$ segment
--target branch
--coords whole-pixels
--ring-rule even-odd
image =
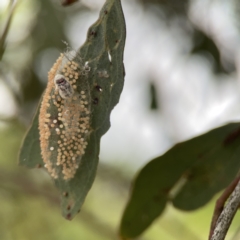
[[[218,219],[217,223],[212,236],[211,239],[212,240],[224,240],[228,230],[231,224],[233,218],[239,206],[240,202],[240,181],[238,181],[238,183],[236,187],[230,197],[228,202],[225,207],[220,216]]]
[[[227,187],[218,199],[217,199],[214,211],[211,223],[210,231],[208,240],[210,240],[212,236],[217,223],[217,221],[224,208],[224,206],[227,201],[227,200],[230,196],[236,187],[240,179],[240,176],[239,176],[233,180],[231,184]]]

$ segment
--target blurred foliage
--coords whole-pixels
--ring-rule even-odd
[[[187,0],[139,0],[139,2],[145,5],[153,5],[160,6],[162,9],[166,17],[169,17],[184,16],[188,13],[187,12],[189,1]]]
[[[121,225],[121,235],[124,237],[135,237],[142,233],[154,220],[162,214],[169,199],[175,207],[184,210],[196,210],[204,205],[218,192],[230,184],[238,172],[240,167],[238,157],[240,153],[240,123],[233,123],[213,130],[200,136],[178,144],[161,156],[152,160],[143,168],[135,179],[130,199],[124,213]]]
[[[214,39],[212,38],[206,33],[197,26],[189,19],[188,15],[189,1],[187,0],[177,1],[179,0],[138,0],[145,6],[156,6],[155,10],[160,19],[165,19],[166,22],[169,22],[173,20],[176,20],[180,22],[181,27],[185,28],[189,30],[190,28],[193,33],[192,42],[193,40],[193,46],[190,54],[196,54],[201,56],[209,60],[212,64],[213,72],[216,74],[227,74],[235,71],[236,70],[233,62],[229,62],[228,59],[223,59]],[[156,11],[156,9],[160,9],[160,11]]]
[[[198,54],[203,56],[213,61],[213,71],[217,74],[223,73],[226,74],[235,70],[235,66],[231,63],[228,63],[228,68],[224,67],[219,50],[214,41],[203,32],[199,30],[195,29],[194,31],[194,35],[193,39],[194,43],[194,46],[192,50],[192,54]]]
[[[158,95],[156,91],[156,87],[155,87],[154,83],[150,83],[149,86],[150,84],[150,100],[151,98],[150,108],[153,110],[157,110],[158,108],[158,101],[157,97]]]
[[[52,240],[56,239],[63,240],[67,238],[74,239],[83,239],[90,240],[95,239],[112,240],[117,239],[117,230],[124,203],[126,200],[129,187],[129,176],[124,173],[121,169],[117,169],[112,166],[100,164],[98,171],[96,180],[83,208],[81,212],[73,221],[69,222],[60,217],[59,210],[59,199],[57,191],[54,189],[49,177],[43,170],[26,170],[23,168],[19,168],[16,164],[17,153],[25,130],[23,126],[16,122],[12,122],[0,128],[1,145],[0,148],[0,199],[1,203],[0,214],[0,237],[4,240],[10,240],[41,239]],[[191,214],[184,212],[175,211],[170,205],[166,210],[164,216],[147,232],[139,239],[146,240],[154,240],[159,237],[167,240],[178,239],[180,229],[182,238],[194,240],[206,239],[214,202]],[[239,226],[240,215],[234,221],[232,228],[232,232]]]
[[[69,6],[77,2],[79,0],[66,0],[62,1],[62,6]]]
[[[25,130],[23,126],[16,122],[11,122],[6,126],[2,126],[0,130],[0,139],[2,143],[0,147],[0,162],[1,166],[0,177],[0,199],[1,203],[0,218],[1,219],[0,232],[1,239],[5,240],[10,239],[67,239],[65,238],[77,239],[80,237],[84,239],[116,239],[116,234],[110,224],[105,222],[108,218],[103,211],[100,215],[97,209],[101,206],[96,206],[95,210],[92,209],[93,202],[101,188],[106,189],[107,193],[112,188],[112,184],[110,184],[108,172],[111,172],[111,168],[102,166],[99,169],[98,175],[99,175],[95,192],[89,200],[90,204],[82,210],[80,217],[76,218],[76,221],[68,222],[63,219],[59,216],[59,199],[57,191],[53,187],[46,173],[42,171],[38,172],[40,170],[25,171],[24,168],[19,168],[16,164],[17,153]],[[126,186],[121,186],[126,180],[122,174],[115,170],[114,176],[118,176],[118,183],[120,192],[116,191],[116,202],[120,193],[126,195]],[[103,204],[106,199],[106,194],[103,200],[100,199],[103,197],[98,197],[98,204]],[[105,216],[107,218],[103,221],[101,216]]]
[[[50,240],[58,239],[111,240],[118,239],[119,224],[126,200],[128,196],[132,174],[129,174],[129,166],[115,166],[100,164],[95,182],[80,213],[73,221],[69,222],[60,217],[59,208],[60,202],[56,191],[47,174],[42,170],[26,170],[17,166],[17,154],[23,138],[39,99],[46,85],[47,73],[59,54],[65,46],[62,41],[68,40],[66,28],[66,22],[70,16],[91,13],[92,9],[80,1],[66,7],[61,7],[62,1],[38,1],[26,0],[20,1],[12,15],[9,9],[0,13],[0,24],[2,29],[7,29],[7,37],[1,29],[1,46],[0,78],[11,90],[18,107],[16,114],[10,119],[0,120],[0,200],[1,204],[0,213],[0,239],[9,240],[43,239]],[[189,212],[176,210],[167,199],[163,201],[163,212],[160,219],[154,219],[155,223],[137,239],[146,240],[153,240],[160,239],[169,240],[182,239],[200,240],[207,239],[213,207],[216,195],[213,200],[194,212]],[[140,0],[139,3],[150,6],[154,13],[160,13],[159,21],[183,20],[192,28],[189,34],[194,33],[192,51],[198,54],[206,53],[211,55],[214,60],[213,70],[217,73],[229,74],[232,70],[226,69],[221,60],[222,56],[214,39],[192,23],[188,16],[189,1],[165,0]],[[192,194],[197,187],[202,188],[202,183],[198,184],[205,171],[198,172],[199,167],[195,168],[197,178],[188,179],[188,185]],[[234,233],[239,227],[240,216],[237,215],[232,224],[227,239],[231,239]],[[39,75],[38,68],[45,69],[42,58],[43,54],[47,67],[45,76]],[[154,85],[150,86],[152,97],[152,104],[159,97],[157,91],[155,100]],[[187,209],[189,205],[184,206],[177,204],[184,201],[175,201],[176,206],[182,209]],[[227,184],[226,179],[220,185],[218,189],[211,192],[211,196],[215,192]],[[182,166],[179,159],[175,157],[174,167]],[[144,192],[144,198],[148,196],[148,178]],[[145,199],[137,198],[137,207]],[[162,168],[160,172],[167,174],[166,169]],[[7,19],[12,19],[8,28]],[[239,23],[238,12],[235,22]],[[239,1],[235,1],[239,11]],[[237,144],[239,140],[237,139],[233,144]],[[160,214],[156,212],[154,218]],[[228,175],[229,179],[235,177]],[[189,193],[188,188],[184,192]],[[187,199],[188,194],[183,195]],[[236,234],[234,240],[238,239]],[[216,167],[216,171],[220,169]]]
[[[6,23],[6,24],[2,33],[0,37],[0,60],[1,60],[5,50],[6,46],[6,38],[8,34],[8,32],[10,28],[11,23],[14,12],[14,11],[16,8],[16,2],[15,4],[12,0],[11,2],[10,0],[9,5],[7,13],[8,11],[8,17]]]
[[[19,41],[16,48],[20,49],[22,48],[26,53],[26,64],[20,69],[19,69],[13,65],[10,69],[18,74],[18,83],[20,83],[21,89],[21,99],[19,107],[19,112],[22,118],[29,123],[29,120],[33,114],[34,109],[36,106],[36,101],[38,101],[45,87],[45,82],[43,85],[42,80],[35,70],[42,67],[37,64],[43,64],[39,62],[39,56],[46,51],[55,51],[49,60],[52,66],[57,57],[65,46],[64,42],[67,38],[64,29],[65,20],[70,11],[72,15],[78,11],[80,15],[82,11],[88,11],[85,6],[78,5],[74,8],[65,8],[51,1],[41,1],[43,2],[35,1],[26,1],[24,2],[19,2],[16,13],[21,12],[27,12],[25,16],[29,18],[28,26],[25,26],[24,32],[28,32],[27,38]],[[13,52],[16,50],[10,45],[6,55],[15,55],[15,64],[22,61],[21,57],[23,53],[21,52]],[[3,57],[3,64],[10,68],[10,63],[7,56]],[[46,71],[45,79],[47,80],[47,73]],[[30,50],[31,54],[28,54]]]

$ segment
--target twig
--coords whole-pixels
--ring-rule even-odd
[[[217,200],[215,206],[210,228],[209,237],[208,239],[210,240],[213,234],[214,230],[216,226],[217,221],[224,208],[224,206],[231,193],[233,192],[240,179],[240,176],[239,176],[232,181],[232,182],[225,190]]]
[[[212,236],[211,239],[212,240],[224,240],[228,230],[231,224],[233,217],[234,217],[240,203],[240,181],[238,181],[238,183],[236,187],[230,197],[228,202],[225,207],[220,216],[218,219],[217,223]]]

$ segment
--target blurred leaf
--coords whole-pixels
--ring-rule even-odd
[[[240,123],[232,123],[212,130],[200,136],[178,144],[173,147],[163,155],[150,161],[140,172],[135,179],[130,199],[124,212],[121,223],[121,235],[124,237],[135,237],[142,233],[156,218],[162,214],[168,199],[172,201],[175,207],[184,210],[193,210],[203,206],[219,191],[226,187],[232,180],[238,172],[240,165],[239,157],[240,155]],[[179,183],[185,181],[185,185],[178,186]]]
[[[22,90],[23,96],[24,97],[23,101],[32,103],[34,100],[37,101],[41,95],[44,89],[44,87],[39,80],[37,76],[34,71],[33,71],[29,69],[26,72],[25,70],[25,74],[29,76],[29,80],[31,81],[25,82],[26,83],[22,86]]]
[[[7,121],[9,122],[5,125],[1,126],[0,131],[0,143],[1,141],[0,150],[0,161],[2,165],[6,165],[7,167],[16,165],[17,152],[21,143],[21,139],[24,133],[25,129],[18,121],[14,120],[10,121]]]
[[[189,0],[152,0],[139,0],[141,3],[146,4],[150,4],[159,5],[165,12],[169,17],[173,17],[177,15],[186,15],[187,9],[189,4]]]
[[[62,1],[62,6],[67,6],[72,5],[72,4],[77,2],[79,0],[66,0]]]
[[[24,41],[23,46],[28,42],[32,42],[27,48],[31,49],[31,58],[26,66],[22,69],[21,74],[17,73],[21,82],[22,98],[21,108],[20,111],[26,122],[29,122],[29,117],[32,117],[33,107],[36,107],[33,103],[39,99],[44,89],[43,80],[45,79],[40,79],[43,72],[42,72],[46,65],[46,63],[42,65],[42,61],[44,61],[46,55],[51,54],[51,57],[45,61],[54,63],[55,57],[54,55],[60,53],[59,49],[65,47],[64,41],[68,39],[66,35],[65,27],[69,17],[75,14],[81,15],[83,12],[90,11],[83,5],[79,4],[70,8],[66,9],[60,6],[60,0],[59,0],[59,4],[55,1],[37,1],[33,4],[37,5],[33,9],[35,17],[32,22],[28,38]],[[47,70],[45,75],[47,80]]]
[[[66,40],[66,36],[64,32],[64,26],[63,28],[65,18],[67,17],[67,13],[63,11],[59,11],[63,8],[59,9],[55,8],[55,4],[51,1],[42,1],[41,4],[41,10],[38,15],[37,18],[36,24],[31,34],[35,42],[34,47],[34,51],[41,52],[39,51],[44,50],[48,48],[62,48],[63,46],[62,40]]]
[[[88,31],[87,39],[84,45],[80,48],[79,53],[83,60],[88,62],[91,70],[87,79],[89,85],[91,98],[93,102],[91,112],[91,125],[92,131],[88,140],[88,145],[82,158],[81,163],[74,178],[68,181],[59,178],[55,180],[55,184],[59,188],[62,198],[62,213],[65,218],[72,219],[80,209],[88,192],[91,187],[95,177],[98,159],[100,140],[101,136],[110,128],[110,114],[113,108],[118,102],[123,87],[124,79],[123,55],[125,40],[125,23],[120,1],[118,0],[107,0],[100,13],[100,16],[96,23],[92,25]],[[20,164],[31,168],[42,164],[42,159],[40,153],[39,143],[38,120],[38,112],[35,117],[32,125],[25,139],[20,155]],[[81,82],[78,81],[78,88],[81,88]],[[104,69],[104,77],[100,74]],[[56,159],[51,160],[56,164]]]
[[[13,15],[17,5],[17,0],[15,3],[14,1],[10,1],[9,6],[9,13],[5,28],[4,29],[0,37],[0,60],[1,60],[5,51],[6,47],[6,40],[8,33],[9,32],[12,19]]]
[[[157,94],[155,85],[152,83],[150,83],[150,93],[151,101],[150,108],[153,110],[157,110],[158,108]]]
[[[60,49],[64,46],[62,40],[66,40],[67,38],[64,32],[64,23],[67,17],[67,12],[61,11],[54,6],[58,5],[52,1],[41,1],[41,3],[38,7],[39,9],[36,13],[36,20],[33,25],[31,33],[30,33],[32,41],[31,48],[33,58],[29,65],[24,69],[22,73],[23,79],[22,89],[23,93],[23,101],[25,104],[26,110],[24,111],[29,111],[29,103],[32,104],[32,102],[40,98],[43,91],[43,85],[41,81],[35,71],[35,69],[40,66],[36,64],[40,55],[47,50]]]
[[[194,54],[199,54],[209,58],[210,56],[213,58],[214,64],[214,72],[217,73],[228,73],[228,69],[226,69],[222,62],[220,53],[214,41],[203,32],[195,29],[194,36],[194,41],[195,45],[191,52]],[[228,63],[229,67],[228,68],[232,70],[234,70],[234,68],[233,64]]]

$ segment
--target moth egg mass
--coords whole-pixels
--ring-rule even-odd
[[[80,72],[84,67],[73,61],[68,61],[65,65],[66,59],[63,62],[64,55],[61,55],[50,71],[48,77],[48,84],[41,104],[39,118],[39,127],[40,137],[41,153],[47,170],[54,179],[59,178],[68,180],[74,177],[82,158],[86,148],[88,139],[90,132],[90,118],[86,119],[86,118],[90,112],[90,105],[87,103],[92,101],[89,96],[89,89],[87,81],[81,79],[82,72]],[[80,83],[78,91],[76,84],[78,78],[78,81],[85,81]],[[85,101],[80,102],[81,99]]]

